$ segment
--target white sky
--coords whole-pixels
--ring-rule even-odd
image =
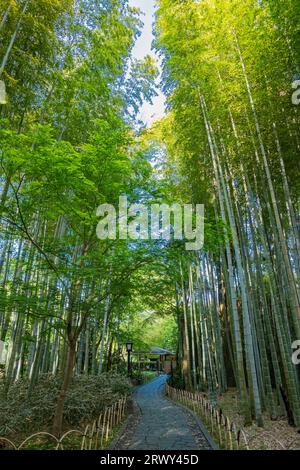
[[[154,20],[155,0],[129,0],[130,5],[138,8],[143,11],[142,20],[144,24],[141,36],[138,39],[133,50],[133,56],[138,59],[142,59],[145,55],[150,55],[156,59],[158,66],[159,64],[159,60],[155,53],[151,50],[151,46],[153,38],[152,27]],[[158,90],[159,95],[153,98],[153,105],[146,103],[142,106],[141,112],[139,117],[148,127],[157,119],[161,118],[165,112],[165,97],[162,92]]]

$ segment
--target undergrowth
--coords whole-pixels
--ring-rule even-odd
[[[3,396],[4,387],[3,380],[0,384],[1,403],[0,414],[0,436],[10,437],[19,434],[48,430],[51,425],[54,416],[55,406],[61,383],[60,378],[46,374],[41,376],[29,398],[28,395],[29,383],[27,379],[21,379],[10,387],[7,397]],[[74,377],[67,396],[64,413],[64,427],[78,427],[95,419],[106,407],[111,405],[124,395],[128,395],[130,390],[130,384],[127,378],[119,374],[105,373],[100,376],[78,376]]]

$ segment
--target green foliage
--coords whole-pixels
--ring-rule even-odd
[[[292,83],[299,75],[299,7],[295,1],[208,0],[179,2],[159,0],[156,25],[156,48],[163,57],[163,86],[168,97],[169,115],[152,131],[157,140],[163,143],[167,158],[166,173],[171,184],[171,193],[184,200],[188,195],[195,203],[205,203],[207,231],[204,250],[193,258],[181,253],[182,276],[176,274],[178,297],[178,321],[180,334],[181,364],[186,388],[206,387],[214,404],[218,393],[226,388],[226,380],[233,372],[247,423],[255,415],[258,424],[262,426],[262,411],[266,408],[271,416],[277,413],[276,405],[281,399],[278,390],[283,383],[292,405],[295,422],[300,423],[299,392],[299,375],[291,364],[289,351],[291,339],[299,337],[299,246],[298,219],[299,167],[297,168],[299,140],[299,108],[292,104]],[[172,259],[176,267],[176,250]]]
[[[39,379],[33,392],[29,399],[27,399],[29,383],[28,379],[22,379],[12,385],[6,400],[2,402],[0,414],[0,435],[7,436],[20,433],[47,430],[51,424],[53,418],[57,396],[59,392],[60,383],[60,379],[51,375],[42,375]],[[130,386],[128,379],[124,376],[113,373],[97,376],[82,376],[74,377],[67,398],[64,413],[64,427],[80,427],[98,418],[99,414],[104,411],[105,407],[109,406],[125,395],[129,394]],[[3,381],[1,387],[3,392]]]
[[[3,1],[0,7],[0,79],[6,83],[8,103],[0,107],[0,339],[9,343],[3,395],[8,397],[3,407],[1,425],[16,431],[39,424],[47,427],[55,412],[64,408],[65,422],[75,426],[89,419],[120,394],[127,393],[127,383],[116,375],[99,374],[105,370],[125,370],[124,344],[131,338],[135,350],[148,350],[155,345],[178,352],[179,365],[172,380],[179,387],[207,389],[214,402],[230,381],[236,383],[248,421],[255,413],[259,423],[263,407],[271,414],[283,405],[279,387],[286,389],[296,422],[300,424],[299,379],[290,362],[290,340],[299,336],[299,243],[297,230],[299,214],[299,109],[291,104],[292,82],[299,72],[299,5],[297,0],[256,1],[250,0],[158,0],[155,28],[155,46],[163,61],[162,85],[168,100],[168,115],[150,129],[139,131],[138,112],[142,103],[155,97],[158,71],[150,55],[140,62],[132,59],[131,52],[141,27],[140,13],[125,0],[67,0]],[[130,202],[205,204],[205,245],[199,253],[187,253],[183,242],[154,241],[98,240],[96,208],[104,202],[117,206],[120,195],[126,194]],[[67,390],[75,368],[77,374]]]

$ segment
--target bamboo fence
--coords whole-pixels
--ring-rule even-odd
[[[220,448],[230,450],[250,450],[246,435],[243,429],[240,429],[223,414],[221,410],[213,406],[209,401],[204,398],[201,394],[173,388],[166,384],[166,393],[169,398],[180,403],[186,407],[192,410],[198,415],[209,430],[211,435],[219,444]]]

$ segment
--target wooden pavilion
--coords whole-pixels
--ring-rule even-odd
[[[172,369],[176,368],[176,354],[168,350],[158,347],[154,347],[148,352],[143,352],[139,351],[134,353],[134,363],[138,369],[143,370],[151,370],[161,372],[168,374],[171,373]]]

